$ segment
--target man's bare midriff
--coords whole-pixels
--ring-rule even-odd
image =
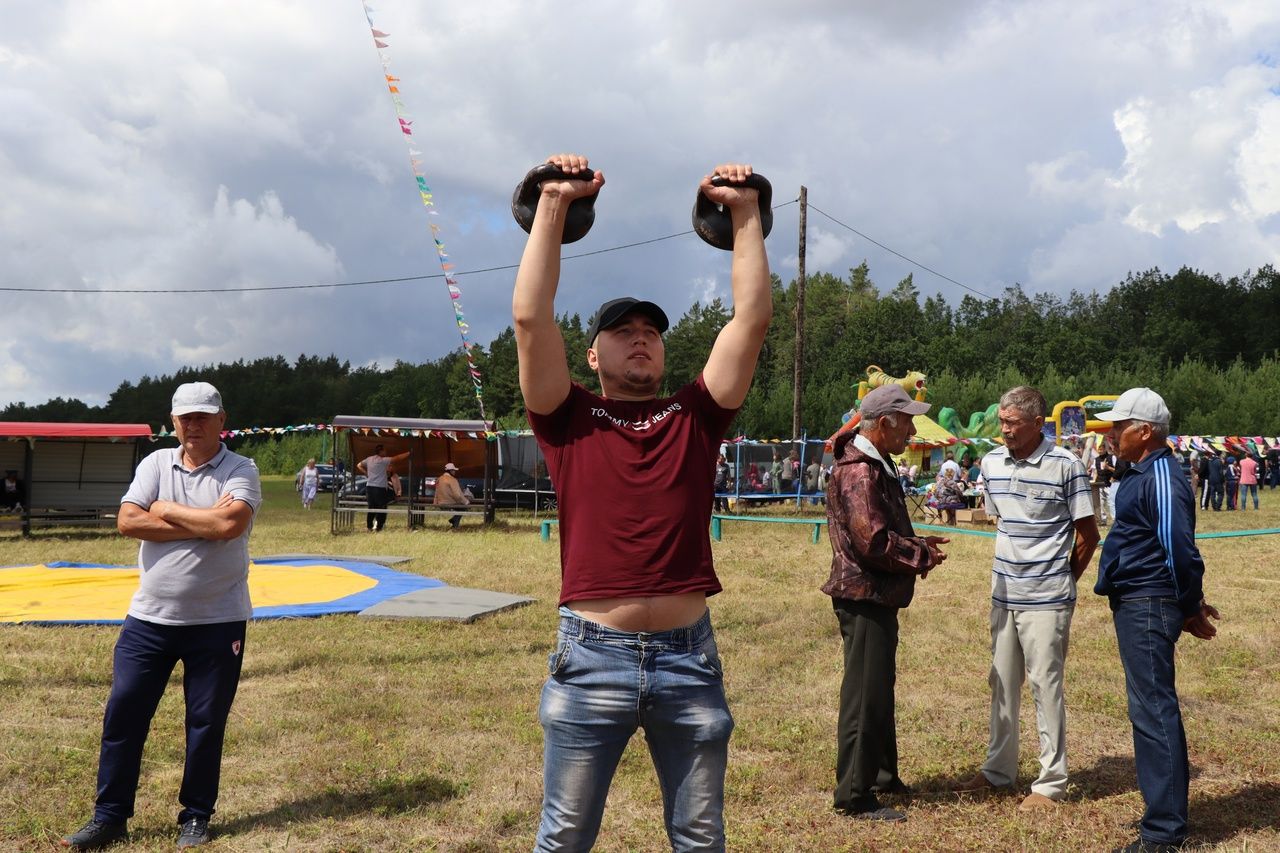
[[[680,594],[653,596],[577,600],[569,603],[568,607],[585,619],[620,631],[654,633],[688,626],[698,621],[707,609],[705,592],[694,592]]]

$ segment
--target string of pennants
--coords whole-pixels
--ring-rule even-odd
[[[293,425],[280,427],[251,427],[223,431],[220,436],[224,439],[258,436],[282,436],[294,433],[355,431],[367,435],[411,437],[441,437],[453,440],[461,438],[495,440],[501,437],[520,437],[534,434],[528,429],[483,431],[438,430],[401,428],[333,427],[330,423]],[[1171,435],[1168,442],[1179,451],[1215,452],[1221,450],[1243,450],[1260,454],[1280,446],[1280,437],[1203,436]],[[744,435],[725,439],[724,444],[760,444],[775,445],[804,443],[820,443],[826,440],[817,437],[754,439]],[[962,445],[995,446],[999,441],[986,438],[953,438],[939,441],[911,442],[908,446],[917,448]],[[152,436],[153,440],[172,437],[173,432],[162,427]],[[1088,438],[1091,434],[1084,436],[1065,436],[1066,439]]]
[[[410,167],[416,183],[419,197],[429,216],[438,217],[432,191],[421,168],[423,152],[417,148],[414,140],[413,119],[402,100],[399,85],[400,79],[392,74],[388,52],[390,35],[374,25],[372,14],[374,10],[366,0],[362,0],[362,4],[398,121],[398,125],[408,149]],[[475,346],[469,339],[469,328],[462,305],[462,294],[453,271],[456,267],[448,255],[440,226],[435,221],[429,221],[429,227],[447,289],[464,350],[481,420],[487,420],[483,398],[482,375],[474,360],[472,351]]]

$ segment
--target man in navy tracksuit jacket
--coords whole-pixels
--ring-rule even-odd
[[[1126,390],[1110,412],[1098,416],[1113,422],[1111,435],[1119,456],[1134,463],[1120,479],[1114,523],[1104,543],[1095,592],[1109,597],[1127,687],[1129,717],[1132,725],[1138,783],[1146,805],[1138,839],[1123,851],[1158,851],[1178,849],[1187,836],[1189,769],[1187,747],[1175,684],[1174,648],[1183,630],[1200,639],[1210,639],[1217,633],[1209,618],[1219,619],[1218,611],[1204,601],[1202,583],[1205,565],[1195,544],[1195,499],[1187,479],[1167,446],[1169,412],[1162,398],[1148,388]]]

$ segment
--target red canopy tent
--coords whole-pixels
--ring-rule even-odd
[[[117,437],[150,438],[152,434],[150,426],[145,424],[108,424],[86,423],[32,422],[0,422],[0,438],[108,438]]]
[[[61,423],[57,422],[0,422],[0,471],[16,470],[21,481],[20,498],[22,509],[18,516],[23,534],[29,533],[32,524],[113,523],[119,500],[131,481],[145,441],[152,439],[152,429],[145,424]]]

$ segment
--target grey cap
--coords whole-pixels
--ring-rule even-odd
[[[177,416],[197,412],[215,414],[223,410],[221,394],[212,384],[205,382],[192,382],[180,385],[176,390],[173,396],[171,406],[171,414]]]
[[[1167,426],[1170,421],[1170,412],[1161,396],[1149,388],[1141,387],[1127,390],[1115,401],[1111,410],[1097,415],[1098,419],[1111,422],[1130,420],[1137,420]]]
[[[900,385],[890,384],[877,387],[868,393],[861,402],[859,409],[863,423],[873,421],[882,416],[897,412],[904,412],[913,416],[927,413],[931,408],[930,404],[913,400]]]

